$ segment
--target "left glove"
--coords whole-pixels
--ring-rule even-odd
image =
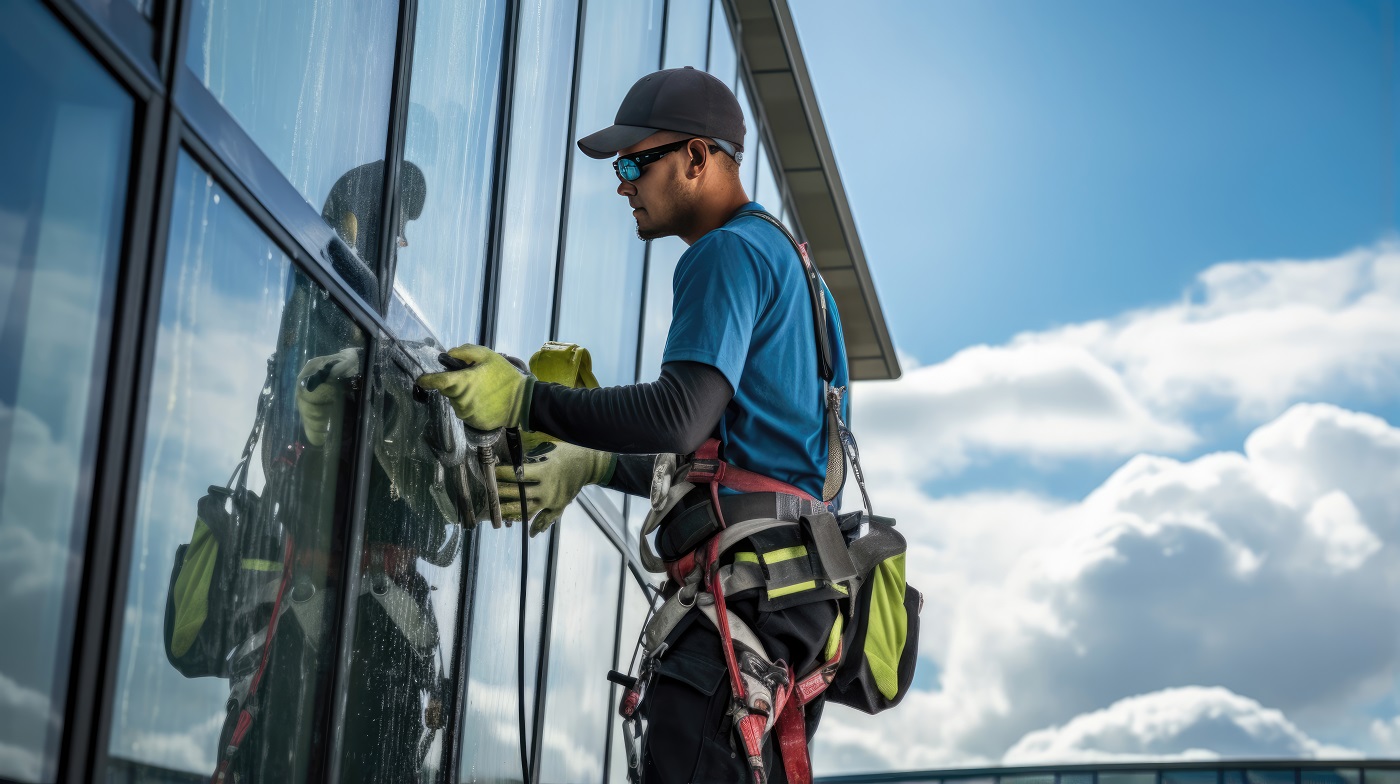
[[[296,390],[296,402],[308,443],[318,447],[325,444],[336,410],[343,401],[342,381],[360,376],[362,349],[350,347],[334,354],[314,358],[308,361],[299,374]]]
[[[448,351],[448,355],[467,364],[466,368],[422,375],[417,381],[418,387],[440,391],[450,402],[456,414],[467,426],[479,431],[492,431],[502,427],[519,427],[527,424],[528,400],[535,378],[523,373],[504,357],[488,348],[467,344]]]
[[[612,477],[616,459],[613,453],[593,450],[562,442],[543,442],[528,452],[524,466],[524,487],[528,510],[534,516],[530,522],[530,537],[538,535],[560,518],[565,508],[586,485],[607,483]],[[521,519],[520,486],[510,465],[499,465],[496,470],[503,517],[510,519]]]

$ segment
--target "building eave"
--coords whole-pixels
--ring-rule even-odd
[[[726,0],[737,23],[735,34],[756,108],[766,120],[776,173],[783,181],[789,207],[789,220],[813,249],[813,258],[837,302],[841,314],[852,380],[898,379],[901,372],[891,335],[871,275],[786,0]]]

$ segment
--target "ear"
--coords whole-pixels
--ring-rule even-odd
[[[698,177],[708,168],[710,155],[708,146],[702,139],[691,139],[686,148],[689,157],[686,167],[686,176],[691,179]]]

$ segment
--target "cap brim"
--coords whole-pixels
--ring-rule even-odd
[[[614,125],[582,138],[576,144],[585,155],[595,159],[603,159],[611,157],[621,150],[636,144],[657,132],[658,129],[624,125]]]

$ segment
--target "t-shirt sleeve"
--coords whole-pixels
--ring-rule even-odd
[[[719,370],[734,389],[738,389],[756,322],[764,303],[771,294],[763,272],[763,261],[755,249],[745,240],[731,232],[720,230],[706,235],[687,252],[677,267],[673,281],[673,315],[662,362],[692,361],[707,364]]]

